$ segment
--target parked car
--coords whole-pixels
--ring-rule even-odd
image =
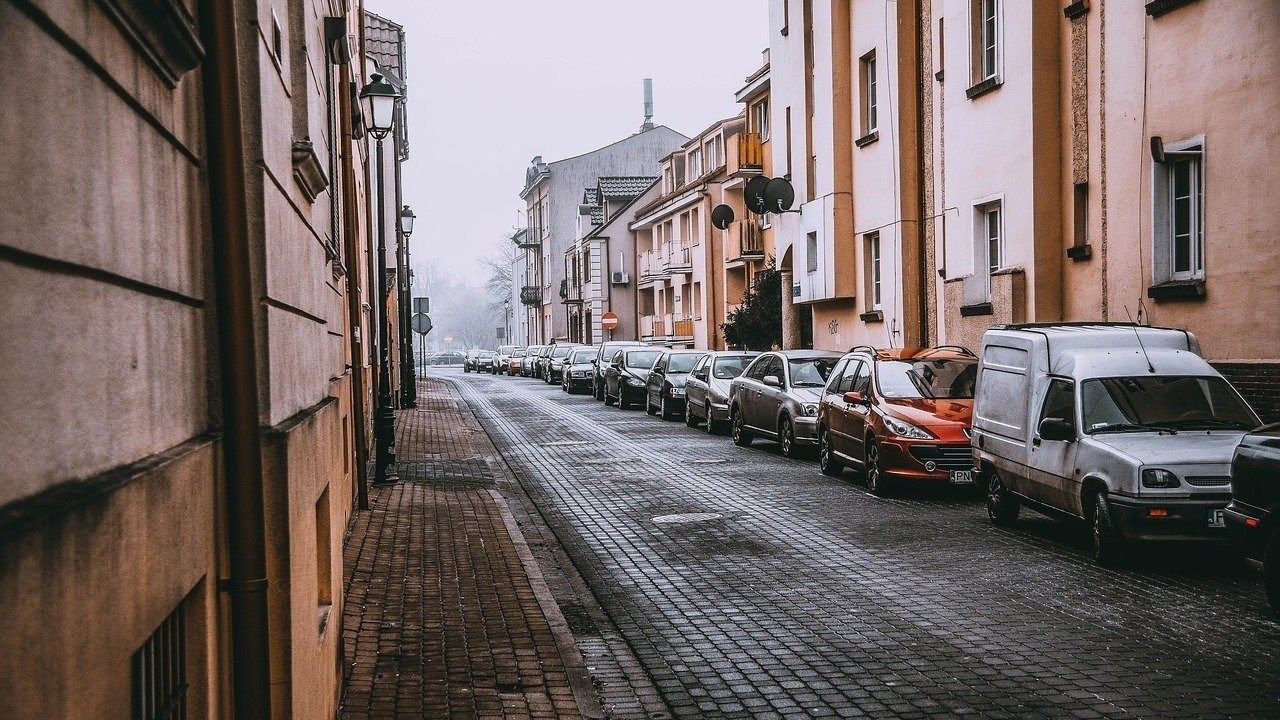
[[[542,346],[534,357],[534,371],[532,376],[541,379],[545,379],[546,368],[548,359],[555,346],[555,344]]]
[[[526,353],[521,366],[521,375],[524,377],[536,377],[536,361],[540,353],[547,346],[541,345],[532,345],[527,348]]]
[[[664,420],[669,420],[685,414],[685,386],[687,378],[695,365],[706,355],[706,351],[692,350],[670,350],[664,352],[655,362],[646,383],[646,409],[649,414],[657,414]]]
[[[786,457],[798,457],[801,445],[817,445],[816,423],[819,399],[830,373],[842,355],[837,352],[808,350],[787,350],[765,353],[756,358],[741,376],[732,381],[730,395],[730,423],[734,444],[747,447],[757,435],[777,440]]]
[[[973,461],[969,443],[973,396],[978,362],[976,355],[962,348],[900,349],[858,348],[846,355],[834,369],[819,401],[818,422],[819,467],[824,474],[838,476],[848,466],[861,468],[868,490],[877,495],[888,494],[899,481],[918,481],[974,487]]]
[[[562,389],[569,394],[574,394],[579,388],[590,391],[595,366],[594,363],[598,350],[596,346],[581,346],[573,349],[565,361],[562,373]]]
[[[478,359],[482,349],[477,348],[473,348],[468,350],[464,358],[463,366],[464,372],[470,373],[468,372],[478,371]]]
[[[512,355],[515,350],[519,349],[519,346],[513,345],[501,345],[497,351],[497,359],[494,370],[495,374],[506,374],[509,366],[509,362]]]
[[[476,362],[477,372],[484,372],[493,373],[497,360],[497,356],[496,352],[487,350],[482,350],[478,356]]]
[[[1231,477],[1232,499],[1224,514],[1228,530],[1246,557],[1262,563],[1265,589],[1273,612],[1280,616],[1280,531],[1277,527],[1277,520],[1280,516],[1280,423],[1274,423],[1257,429],[1244,436],[1234,452]]]
[[[605,372],[617,350],[624,347],[642,346],[643,344],[637,341],[610,341],[601,344],[597,353],[592,380],[592,392],[595,399],[603,401],[605,398]]]
[[[740,376],[748,365],[760,353],[736,351],[718,351],[704,354],[694,367],[685,384],[685,424],[692,428],[703,422],[708,434],[714,434],[729,421],[729,395],[731,381]]]
[[[440,351],[428,353],[423,356],[422,364],[425,366],[454,366],[463,365],[465,360],[465,355],[458,351]]]
[[[542,377],[547,384],[555,384],[561,382],[564,367],[570,353],[576,348],[582,346],[576,343],[560,343],[553,346],[545,359]]]
[[[506,374],[509,376],[515,376],[522,373],[523,362],[527,352],[526,348],[515,348],[509,357],[507,363]]]
[[[662,353],[662,349],[640,345],[623,347],[616,350],[606,369],[604,402],[608,405],[616,403],[621,409],[626,409],[634,402],[639,402],[646,394],[646,384],[649,373],[655,362]]]
[[[1013,525],[1021,505],[1084,519],[1092,530],[1093,556],[1105,565],[1120,560],[1127,541],[1225,538],[1224,510],[1230,498],[1230,465],[1233,452],[1246,432],[1261,422],[1237,391],[1201,357],[1195,337],[1186,331],[1124,324],[1024,324],[993,327],[984,334],[977,381],[972,436],[974,462],[987,486],[988,515],[996,525]]]

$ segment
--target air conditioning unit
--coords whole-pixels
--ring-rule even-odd
[[[611,285],[625,285],[629,284],[630,280],[628,273],[621,271],[614,271],[611,275]]]

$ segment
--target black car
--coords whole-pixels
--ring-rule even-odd
[[[659,414],[664,421],[683,416],[685,409],[685,384],[693,368],[707,352],[697,350],[671,350],[664,352],[654,364],[647,381],[646,390],[646,409],[649,414]]]
[[[1280,615],[1280,532],[1278,528],[1280,504],[1280,422],[1260,427],[1243,437],[1234,454],[1232,465],[1232,500],[1224,512],[1227,528],[1247,558],[1262,561],[1265,588],[1273,611]]]
[[[598,400],[605,400],[605,373],[616,351],[624,347],[630,347],[643,346],[639,341],[608,341],[600,345],[595,360],[591,386],[593,396]]]
[[[562,389],[569,394],[574,394],[579,388],[590,391],[592,384],[592,378],[595,368],[594,362],[597,354],[598,348],[590,346],[581,346],[573,349],[565,361],[562,372]]]
[[[646,385],[649,373],[655,362],[664,351],[662,349],[645,346],[625,347],[616,351],[605,372],[605,404],[611,405],[617,402],[619,408],[626,409],[634,402],[638,402],[646,395]]]
[[[562,380],[562,375],[566,361],[573,350],[581,346],[575,343],[562,343],[553,345],[543,364],[542,379],[549,384],[559,384]]]

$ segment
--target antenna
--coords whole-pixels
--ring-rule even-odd
[[[653,109],[653,82],[651,78],[646,78],[643,80],[644,104],[644,121],[642,125],[641,132],[653,129],[652,119],[654,114]]]
[[[1148,369],[1150,373],[1155,374],[1156,371],[1145,349],[1137,324],[1135,322],[1132,326],[1139,344],[1141,350],[1148,365]],[[1133,323],[1133,318],[1126,304],[1125,307],[1125,311],[1131,323]]]

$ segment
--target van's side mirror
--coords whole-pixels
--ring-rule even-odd
[[[781,379],[775,375],[768,375],[763,378],[763,383],[768,386],[776,388],[780,388],[782,386]]]
[[[861,392],[855,391],[850,391],[843,394],[843,401],[848,404],[853,405],[870,405],[869,399],[864,396]]]
[[[1045,440],[1070,442],[1076,440],[1076,428],[1072,422],[1058,418],[1045,418],[1040,423],[1038,429],[1038,433],[1041,439]]]

